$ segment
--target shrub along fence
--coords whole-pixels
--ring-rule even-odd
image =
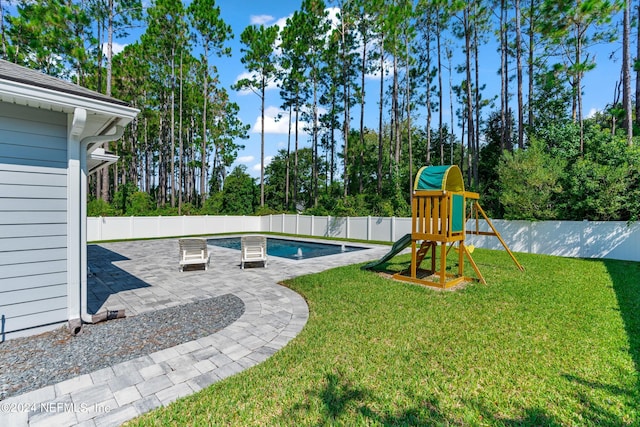
[[[274,232],[309,236],[343,238],[372,241],[393,242],[411,231],[411,219],[395,217],[341,217],[280,214],[263,216],[194,216],[140,217],[91,217],[87,219],[87,238],[90,242],[110,240],[151,238],[248,232]],[[493,220],[492,222],[512,251],[572,257],[614,259],[640,261],[640,224],[628,224],[624,222],[550,221],[540,222]],[[478,236],[468,236],[467,243],[482,248],[503,249],[496,237]],[[482,232],[490,229],[484,221],[470,221],[466,224],[468,229],[478,227]]]

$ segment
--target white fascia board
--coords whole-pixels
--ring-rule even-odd
[[[39,108],[72,113],[76,107],[83,108],[92,113],[97,114],[121,118],[120,124],[124,126],[136,117],[139,112],[138,109],[101,100],[78,95],[6,80],[0,80],[0,99],[7,102],[12,102],[23,105]]]

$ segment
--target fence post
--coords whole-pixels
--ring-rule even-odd
[[[315,228],[315,217],[313,214],[311,217],[311,226],[310,235],[312,236],[316,235],[314,234]]]
[[[529,221],[528,226],[529,235],[528,248],[528,252],[529,254],[533,253],[532,248],[533,250],[533,244],[534,232],[533,227],[534,229],[534,223],[531,221]]]
[[[346,228],[345,232],[347,240],[350,236],[350,228],[349,226],[350,218],[348,215],[346,218],[346,222],[345,226]]]
[[[367,240],[371,240],[371,236],[372,232],[371,227],[371,218],[370,214],[367,218],[367,228],[366,230]]]
[[[393,242],[395,241],[395,237],[396,231],[395,233],[396,227],[396,218],[394,215],[391,219],[391,240],[389,241]]]
[[[297,235],[299,235],[299,216],[301,216],[297,213],[296,212],[295,233]]]
[[[589,256],[585,243],[586,237],[586,230],[588,227],[588,220],[584,219],[581,224],[580,235],[580,240],[579,242],[580,246],[578,256],[584,258],[588,258]]]

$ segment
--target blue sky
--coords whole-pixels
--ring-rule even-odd
[[[222,85],[226,87],[231,97],[240,107],[240,117],[243,122],[251,125],[250,138],[241,142],[246,147],[239,152],[237,160],[232,167],[238,164],[244,164],[251,176],[260,177],[260,101],[258,96],[252,93],[238,93],[229,88],[245,71],[240,59],[242,55],[241,50],[240,35],[247,26],[253,24],[271,25],[276,24],[283,26],[286,20],[300,6],[301,0],[279,0],[275,1],[253,0],[218,0],[216,4],[220,7],[222,17],[232,28],[235,37],[228,44],[232,49],[232,56],[228,58],[211,57],[211,62],[217,65]],[[620,41],[615,44],[599,46],[595,52],[597,64],[596,69],[588,73],[584,80],[583,110],[586,116],[597,110],[602,110],[613,98],[614,86],[620,75]],[[288,122],[286,117],[278,122],[272,119],[280,112],[279,107],[281,103],[277,88],[267,91],[266,102],[266,121],[265,150],[266,164],[281,149],[286,149]],[[480,79],[487,83],[485,97],[499,95],[499,77],[497,73],[500,59],[493,45],[484,47],[480,59]],[[369,80],[365,124],[377,130],[377,103],[379,82],[377,78]],[[464,62],[462,48],[458,47],[454,51],[453,66]],[[449,105],[448,96],[445,96],[444,119],[445,123],[450,123]],[[359,109],[354,109],[352,127],[358,126]],[[411,119],[416,123],[424,125],[425,119],[424,114]],[[301,138],[302,146],[309,146],[308,137],[302,134]],[[609,60],[609,54],[618,48],[617,59]],[[125,44],[137,36],[133,35],[127,40],[117,40],[118,43]],[[462,77],[454,74],[453,83],[457,85]],[[444,75],[443,84],[448,85],[448,76]]]

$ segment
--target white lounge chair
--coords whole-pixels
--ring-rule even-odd
[[[267,240],[265,236],[247,235],[241,237],[241,269],[243,269],[246,262],[263,262],[263,266],[267,268]]]
[[[210,262],[210,255],[208,251],[207,243],[206,239],[198,238],[191,238],[187,239],[179,239],[180,260],[179,263],[179,271],[183,271],[185,265],[196,265],[203,264],[206,271],[207,270]]]

